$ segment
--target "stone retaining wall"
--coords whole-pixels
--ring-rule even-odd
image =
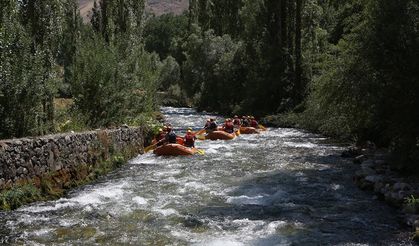
[[[0,191],[11,187],[16,184],[24,183],[37,178],[41,178],[45,175],[63,170],[72,170],[82,165],[94,166],[101,161],[105,161],[115,154],[122,154],[126,157],[135,155],[143,152],[144,138],[143,128],[125,128],[105,130],[100,130],[88,132],[56,135],[50,135],[37,138],[26,138],[0,141]]]

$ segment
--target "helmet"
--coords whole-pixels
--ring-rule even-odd
[[[211,121],[211,119],[207,119],[207,122]]]
[[[236,115],[234,115],[234,118],[238,118],[238,116]]]
[[[188,133],[192,133],[192,130],[188,129],[187,131]]]
[[[192,128],[190,127],[186,129],[189,131],[192,131]]]
[[[160,127],[158,131],[160,132],[163,132],[163,129],[161,128]]]

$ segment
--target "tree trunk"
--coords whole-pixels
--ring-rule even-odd
[[[302,0],[296,0],[296,20],[295,41],[295,57],[296,61],[295,80],[295,91],[296,99],[297,101],[301,100],[302,97],[304,93],[304,89],[302,83],[302,29]]]

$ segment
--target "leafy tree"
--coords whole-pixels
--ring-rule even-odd
[[[84,115],[88,120],[87,124],[92,127],[107,126],[123,123],[143,112],[149,112],[155,110],[156,100],[155,95],[158,85],[157,81],[160,68],[160,64],[156,56],[151,55],[144,51],[142,47],[134,45],[130,47],[125,43],[121,43],[117,45],[108,45],[102,37],[91,33],[77,50],[72,70],[73,77],[72,90],[74,97],[76,109]]]
[[[146,50],[150,52],[157,52],[161,59],[165,59],[168,55],[174,55],[173,52],[176,47],[174,47],[174,43],[177,40],[183,40],[187,35],[187,27],[188,23],[187,16],[185,15],[176,16],[172,14],[168,14],[157,17],[153,17],[149,20],[147,22],[144,29],[145,45]]]

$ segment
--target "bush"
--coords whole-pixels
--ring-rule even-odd
[[[27,185],[17,186],[0,194],[0,209],[5,210],[12,210],[17,208],[23,205],[37,200],[41,198],[41,194],[39,190],[34,186],[30,184]]]
[[[158,77],[160,70],[160,63],[157,56],[145,52],[140,44],[129,44],[129,41],[120,41],[115,45],[106,43],[100,36],[92,34],[79,47],[72,70],[73,79],[72,86],[72,92],[75,102],[75,108],[83,115],[87,118],[87,125],[92,127],[109,126],[122,123],[128,118],[131,118],[143,112],[149,112],[155,110],[157,106],[156,94],[158,86]]]

